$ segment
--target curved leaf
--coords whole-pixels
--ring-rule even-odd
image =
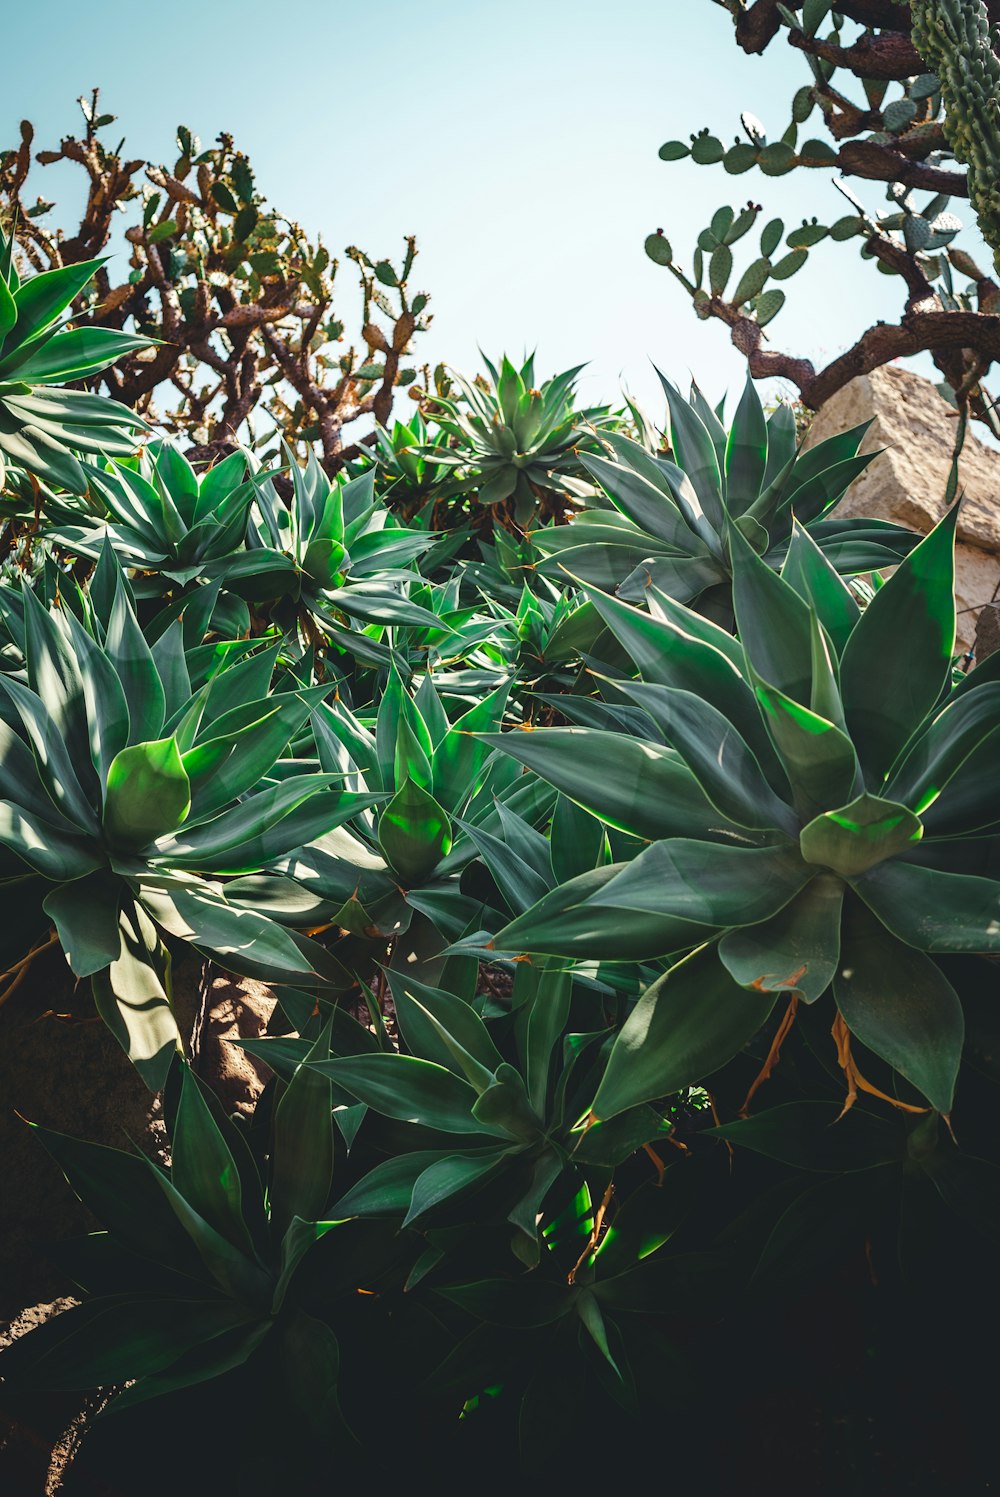
[[[851,1033],[919,1089],[937,1111],[947,1114],[951,1110],[964,1037],[964,1020],[960,1001],[939,967],[930,958],[897,940],[860,902],[854,900],[845,912],[841,965],[833,984],[837,1005]]]
[[[646,991],[617,1035],[591,1110],[596,1119],[607,1120],[639,1104],[652,1101],[705,1079],[737,1054],[768,1018],[777,997],[772,993],[749,992],[736,984],[719,961],[715,946],[705,946],[663,976]]]

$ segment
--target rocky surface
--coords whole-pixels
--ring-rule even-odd
[[[873,423],[863,443],[863,451],[885,449],[852,486],[834,513],[839,517],[864,516],[890,519],[926,534],[943,513],[945,489],[951,465],[956,426],[955,414],[930,381],[892,364],[854,380],[829,401],[816,416],[809,430],[807,446],[868,419]],[[959,485],[964,497],[957,530],[956,581],[959,644],[962,649],[972,649],[980,609],[1000,594],[1000,452],[984,446],[970,425],[959,467]]]

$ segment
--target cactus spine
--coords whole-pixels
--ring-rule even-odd
[[[1000,270],[1000,62],[993,50],[993,36],[983,0],[910,0],[913,41],[928,67],[939,77],[944,108],[944,134],[957,160],[967,166],[971,201],[983,236],[994,250],[994,262]]]

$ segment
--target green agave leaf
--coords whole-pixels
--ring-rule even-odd
[[[911,532],[885,522],[868,519],[831,520],[812,523],[810,530],[826,557],[839,573],[849,574],[895,567],[914,547],[917,537]]]
[[[329,1077],[318,1070],[312,1062],[328,1060],[330,1052],[331,1018],[287,1085],[274,1113],[269,1196],[273,1228],[281,1236],[296,1216],[307,1222],[316,1222],[323,1216],[329,1196],[334,1166],[333,1096]]]
[[[868,787],[878,790],[902,749],[937,701],[949,675],[955,640],[954,574],[954,537],[959,509],[954,505],[923,541],[899,565],[892,577],[875,595],[848,641],[841,664],[841,685],[847,725],[858,752]]]
[[[557,889],[497,933],[493,942],[497,950],[517,953],[528,951],[589,961],[599,956],[614,960],[638,960],[687,949],[705,939],[706,925],[679,917],[667,920],[663,915],[635,911],[624,921],[620,910],[606,911],[599,902],[600,893],[628,864],[612,864],[574,878]]]
[[[515,993],[519,997],[524,988],[530,985],[532,991],[525,1003],[527,1022],[524,1049],[528,1097],[534,1112],[540,1117],[547,1116],[547,1103],[552,1057],[567,1028],[572,1000],[572,974],[564,970],[546,968],[539,972],[522,966],[515,977]]]
[[[280,694],[267,702],[251,703],[245,708],[227,714],[212,726],[213,736],[182,752],[182,761],[192,787],[191,823],[206,819],[255,786],[272,767],[288,743],[309,717],[309,703],[293,694]]]
[[[607,731],[582,728],[558,728],[485,735],[483,740],[520,761],[569,798],[607,824],[637,836],[649,838],[687,832],[693,834],[718,819],[692,774],[674,750]],[[608,766],[614,764],[614,775],[609,777]]]
[[[502,1165],[512,1152],[509,1148],[494,1148],[486,1150],[475,1150],[438,1158],[427,1166],[414,1182],[411,1198],[402,1225],[408,1226],[443,1202],[484,1181]]]
[[[336,1217],[404,1215],[408,1209],[416,1181],[427,1168],[448,1157],[437,1150],[418,1150],[390,1157],[376,1166],[336,1202],[332,1210]]]
[[[432,766],[436,798],[449,814],[457,811],[477,787],[489,752],[488,746],[476,735],[491,730],[498,730],[503,720],[511,683],[505,682],[460,716],[438,742],[433,752]]]
[[[676,551],[707,555],[707,548],[701,536],[688,525],[665,480],[658,474],[659,482],[651,481],[649,471],[645,474],[627,466],[627,460],[614,463],[595,455],[581,455],[582,465],[601,486],[621,512],[644,532]],[[599,521],[599,512],[593,517]]]
[[[543,877],[502,840],[468,823],[458,821],[459,828],[475,845],[509,909],[518,914],[545,896],[551,886],[551,881]]]
[[[16,335],[18,344],[23,344],[52,323],[90,281],[105,262],[105,258],[97,258],[38,274],[25,281],[14,293],[13,298],[17,312]]]
[[[42,906],[55,925],[61,946],[72,971],[79,978],[87,977],[106,968],[118,958],[121,946],[119,915],[121,900],[126,891],[121,882],[103,870],[65,883],[49,893]]]
[[[51,880],[60,882],[79,879],[101,868],[103,861],[94,842],[78,836],[68,835],[47,821],[6,800],[0,800],[0,843],[18,855],[27,866]]]
[[[431,758],[433,753],[433,747],[427,727],[420,712],[408,694],[402,692],[396,733],[393,784],[401,787],[407,779],[420,788],[431,794],[432,788]]]
[[[837,670],[831,642],[816,614],[812,612],[810,616],[811,649],[812,661],[812,682],[809,703],[811,710],[833,722],[842,731],[846,731]],[[856,772],[857,790],[858,794],[864,788],[859,767]]]
[[[382,812],[378,826],[379,845],[388,862],[406,886],[422,882],[434,869],[451,848],[452,835],[449,817],[434,797],[407,778]]]
[[[90,756],[91,738],[83,679],[77,652],[62,614],[51,613],[25,585],[22,593],[28,687],[41,701],[52,725],[64,743],[73,767],[74,774],[90,803],[97,802],[98,784]]]
[[[791,1283],[811,1282],[831,1274],[855,1244],[865,1242],[867,1224],[898,1205],[901,1176],[897,1162],[860,1172],[855,1171],[820,1180],[795,1196],[780,1214],[760,1254],[751,1282],[754,1286],[762,1279],[772,1291],[779,1287],[783,1293]]]
[[[672,838],[652,845],[630,864],[609,866],[578,878],[554,892],[498,933],[494,940],[498,950],[596,958],[641,960],[676,953],[701,941],[716,928],[756,923],[775,914],[812,875],[792,847],[749,849]]]
[[[873,869],[855,882],[856,891],[887,929],[909,945],[923,951],[946,953],[968,952],[989,954],[1000,952],[1000,884],[995,879],[944,871],[897,860]]]
[[[205,882],[192,879],[184,883],[180,877],[149,877],[137,881],[137,898],[153,919],[171,934],[213,954],[229,970],[241,972],[249,968],[248,975],[255,976],[263,969],[270,972],[276,981],[291,975],[315,979],[320,975],[312,962],[325,956],[323,950],[310,942],[300,946],[294,937],[279,925],[251,910],[231,906]]]
[[[172,1135],[171,1176],[174,1186],[209,1223],[236,1248],[250,1256],[254,1255],[254,1246],[244,1217],[240,1169],[188,1065],[181,1066],[181,1088]]]
[[[686,633],[705,643],[710,644],[727,658],[741,675],[746,675],[746,657],[742,646],[732,634],[706,617],[696,613],[654,588],[649,591],[645,603],[654,618],[669,621]]]
[[[63,1172],[72,1190],[118,1242],[140,1257],[169,1268],[194,1280],[207,1280],[207,1273],[199,1256],[164,1199],[144,1160],[135,1154],[73,1138],[35,1124],[30,1124],[36,1136]]]
[[[838,1103],[803,1101],[783,1104],[751,1117],[708,1130],[710,1135],[747,1148],[784,1164],[812,1171],[837,1173],[869,1168],[901,1160],[905,1154],[906,1134],[898,1122],[869,1113],[856,1105],[844,1116]]]
[[[877,451],[853,456],[837,462],[825,470],[816,472],[804,481],[801,466],[804,459],[799,460],[792,471],[787,488],[791,490],[782,499],[778,513],[792,514],[805,524],[817,520],[833,508],[849,486],[879,455]],[[819,449],[810,449],[815,453]]]
[[[183,1043],[161,973],[162,967],[159,938],[152,924],[139,907],[130,901],[119,914],[120,945],[115,959],[104,969],[94,973],[91,980],[96,1009],[152,1092],[162,1090],[175,1055],[183,1053]]]
[[[0,675],[0,688],[12,702],[20,718],[35,762],[37,777],[56,810],[75,828],[92,833],[98,828],[95,808],[81,784],[62,733],[34,692],[10,676]],[[93,774],[87,745],[84,750],[87,756],[85,769]]]
[[[244,1306],[219,1299],[140,1298],[133,1296],[108,1296],[63,1312],[52,1327],[61,1336],[54,1346],[46,1336],[46,1349],[22,1371],[23,1382],[34,1389],[79,1390],[125,1382],[162,1371],[191,1349],[255,1318]]]
[[[892,775],[886,789],[896,798],[912,806],[919,813],[935,802],[970,756],[1000,731],[1000,682],[986,682],[976,690],[953,694],[944,707],[911,744],[902,762]]]
[[[5,424],[15,427],[3,434],[0,461],[16,464],[45,483],[62,487],[72,494],[84,494],[87,487],[86,475],[81,462],[54,437],[30,424],[30,420],[17,410],[9,395],[2,403],[7,407]]]
[[[832,805],[840,804],[856,789],[859,771],[853,745],[847,736],[832,722],[762,681],[758,681],[756,691],[765,724],[792,787],[796,811],[801,817],[810,819]]]
[[[414,1054],[443,1066],[474,1085],[441,1035],[442,1027],[491,1076],[504,1061],[481,1018],[464,999],[419,982],[408,974],[389,968],[387,974],[403,1038],[408,1049]],[[436,1025],[428,1022],[428,1014],[437,1021]]]
[[[788,401],[781,399],[767,420],[768,438],[768,457],[762,490],[766,491],[769,486],[774,483],[796,456],[797,433],[794,409]]]
[[[782,577],[814,611],[830,638],[837,656],[841,655],[860,616],[860,610],[854,596],[806,529],[795,520],[781,573]]]
[[[337,1392],[340,1364],[339,1344],[333,1330],[325,1323],[299,1310],[281,1324],[279,1330],[282,1379],[288,1392],[289,1406],[295,1410],[307,1436],[314,1441],[336,1439],[341,1449],[352,1437],[340,1411]]]
[[[807,1002],[813,1002],[826,991],[834,977],[840,954],[840,932],[844,885],[838,878],[823,874],[812,879],[783,909],[766,921],[728,932],[719,943],[719,959],[735,981],[744,987],[763,992],[797,994]]]
[[[812,677],[812,655],[808,608],[796,591],[757,556],[736,529],[730,529],[730,544],[733,566],[733,598],[740,637],[748,659],[761,679],[803,705],[808,704]]]
[[[312,1247],[341,1223],[336,1221],[307,1221],[295,1215],[291,1221],[281,1241],[280,1270],[272,1302],[272,1314],[277,1315],[283,1306],[289,1289],[303,1259]]]
[[[753,379],[748,373],[742,395],[734,416],[727,443],[725,459],[726,485],[726,507],[733,517],[743,514],[756,499],[762,490],[767,463],[768,439],[766,419]],[[748,298],[737,295],[737,300],[742,301]]]
[[[192,697],[192,680],[187,669],[187,657],[184,653],[184,622],[178,619],[162,633],[153,646],[153,661],[163,687],[163,708],[169,721],[181,715]],[[130,717],[126,706],[126,724]]]
[[[616,1377],[623,1384],[626,1380],[611,1351],[608,1335],[608,1328],[598,1300],[590,1290],[585,1289],[576,1299],[575,1306],[576,1312],[601,1355],[607,1361]]]
[[[105,782],[115,756],[128,743],[129,723],[128,706],[120,680],[108,657],[71,613],[66,611],[65,621],[79,665],[89,734],[91,759],[100,780]]]
[[[260,1266],[259,1262],[231,1244],[180,1192],[169,1178],[154,1164],[143,1157],[143,1162],[178,1222],[190,1239],[211,1277],[224,1293],[239,1302],[248,1319],[266,1312],[273,1289],[272,1275]]]
[[[5,278],[0,274],[0,346],[17,321],[17,310],[15,301]]]
[[[44,789],[34,755],[28,745],[9,723],[0,718],[0,802],[11,801],[21,810],[46,822],[65,837],[80,837],[80,828],[60,814],[51,798]]]
[[[687,475],[698,497],[705,515],[717,531],[722,529],[725,515],[722,494],[722,481],[717,452],[710,433],[695,410],[672,384],[657,370],[669,407],[671,426],[671,444],[681,467]]]
[[[594,1165],[614,1169],[647,1143],[664,1142],[672,1127],[654,1108],[644,1104],[620,1114],[609,1122],[600,1122],[590,1127],[573,1149],[574,1160],[583,1166]]]
[[[743,673],[745,667],[740,648],[733,640],[684,609],[675,607],[676,614],[661,619],[612,597],[585,588],[596,610],[634,662],[643,682],[695,693],[730,720],[761,762],[771,768],[773,760],[766,735],[762,732],[757,708]]]
[[[708,589],[726,580],[726,573],[722,563],[712,558],[694,558],[653,555],[646,556],[624,580],[618,583],[617,590],[620,596],[634,602],[643,602],[648,592],[655,587],[682,603],[691,603]]]
[[[384,1115],[453,1133],[499,1132],[491,1127],[476,1128],[471,1111],[478,1097],[475,1089],[443,1066],[413,1057],[394,1054],[374,1054],[315,1063],[323,1074]]]
[[[480,1320],[497,1325],[518,1328],[533,1328],[551,1324],[572,1310],[575,1296],[563,1285],[534,1277],[515,1280],[495,1279],[448,1286],[438,1291],[443,1297]]]
[[[497,1070],[495,1082],[482,1091],[472,1109],[473,1117],[491,1131],[520,1141],[522,1145],[536,1144],[544,1137],[544,1124],[530,1106],[523,1079],[514,1067],[503,1063]]]
[[[603,862],[606,844],[606,836],[604,826],[599,819],[575,804],[570,798],[559,794],[552,817],[549,848],[551,873],[556,884],[564,883],[581,873],[586,873]]]
[[[205,1382],[212,1381],[245,1364],[272,1330],[272,1321],[267,1319],[237,1326],[233,1330],[216,1335],[179,1358],[161,1373],[147,1375],[117,1394],[110,1405],[102,1413],[102,1417],[116,1414],[144,1402]]]
[[[818,816],[804,827],[799,838],[802,856],[807,863],[827,867],[847,878],[854,878],[887,859],[908,851],[923,836],[923,828],[918,818],[903,805],[871,796],[866,792],[848,804]]]
[[[163,834],[174,831],[185,819],[191,807],[191,785],[174,737],[139,744],[120,750],[108,770],[103,821],[105,833],[111,846],[122,851],[142,849]]]
[[[331,776],[303,774],[257,792],[210,821],[158,840],[154,860],[172,868],[203,869],[217,873],[234,874],[254,871],[329,832],[382,798],[371,794],[340,794],[330,791]]]
[[[947,1114],[951,1110],[964,1037],[964,1020],[960,1001],[939,967],[928,957],[897,940],[859,901],[852,900],[845,911],[841,965],[833,984],[837,1005],[851,1033],[919,1089],[937,1111]]]
[[[118,675],[127,700],[130,720],[129,744],[156,741],[164,728],[165,696],[153,656],[133,613],[123,577],[119,576],[115,598],[106,634],[105,647]]]
[[[4,358],[0,370],[0,378],[10,374],[14,366],[18,381],[33,385],[70,382],[97,372],[129,353],[151,346],[152,340],[106,328],[87,326],[56,333],[47,339],[39,341],[34,352],[23,361]]]
[[[698,921],[710,927],[746,926],[768,918],[784,906],[813,875],[794,848],[788,844],[762,848],[743,848],[676,838],[659,841],[643,851],[595,896],[592,901],[606,909],[629,909]]]
[[[788,806],[774,794],[749,746],[728,718],[700,696],[690,691],[623,682],[620,687],[653,718],[671,746],[678,751],[712,805],[732,823],[749,829],[764,830],[778,828],[794,836],[797,824]]]
[[[737,985],[719,961],[714,945],[701,948],[649,987],[617,1035],[590,1111],[596,1119],[607,1120],[643,1102],[649,1102],[705,1079],[736,1055],[767,1019],[777,998],[773,993],[750,992]]]
[[[994,834],[1000,819],[1000,786],[995,779],[996,747],[993,734],[988,734],[971,752],[945,783],[939,795],[928,803],[924,801],[920,814],[928,837],[938,839],[953,839],[967,833]]]
[[[618,590],[623,579],[641,568],[640,591],[651,581],[650,565],[666,548],[666,543],[660,543],[615,513],[587,512],[596,518],[579,517],[571,526],[535,533],[533,543],[542,556],[536,569],[541,576],[562,580],[568,575],[607,591]],[[700,560],[686,561],[675,557],[678,567],[693,569],[696,577],[695,590],[707,583],[699,580],[704,563]]]

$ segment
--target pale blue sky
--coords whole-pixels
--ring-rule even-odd
[[[588,399],[616,400],[622,380],[660,414],[650,359],[682,383],[691,371],[713,397],[742,383],[743,367],[722,325],[698,323],[680,286],[644,257],[642,238],[659,225],[685,257],[716,206],[756,200],[792,225],[815,213],[830,222],[847,208],[826,172],[798,172],[782,180],[658,160],[659,144],[708,125],[727,143],[738,133],[740,109],[751,108],[777,137],[788,122],[791,93],[806,77],[803,58],[777,43],[762,60],[736,50],[727,13],[707,0],[481,0],[473,5],[456,0],[204,0],[197,6],[152,6],[132,0],[33,0],[3,17],[7,57],[0,123],[0,143],[14,143],[19,118],[32,118],[43,146],[78,127],[76,96],[97,84],[134,152],[169,161],[176,124],[184,121],[208,143],[222,129],[230,131],[254,163],[259,185],[283,211],[322,235],[335,254],[354,241],[376,256],[396,255],[403,233],[416,232],[421,253],[412,280],[431,292],[435,323],[415,349],[418,359],[476,369],[478,344],[491,356],[537,347],[539,376],[590,360],[581,388]],[[895,319],[902,285],[859,261],[856,247],[826,242],[788,288],[790,302],[771,327],[775,345],[825,363],[879,316]],[[350,328],[358,321],[352,267],[344,267],[340,309]],[[40,190],[58,197],[57,168],[36,169]],[[883,201],[877,184],[858,184],[873,209]]]

